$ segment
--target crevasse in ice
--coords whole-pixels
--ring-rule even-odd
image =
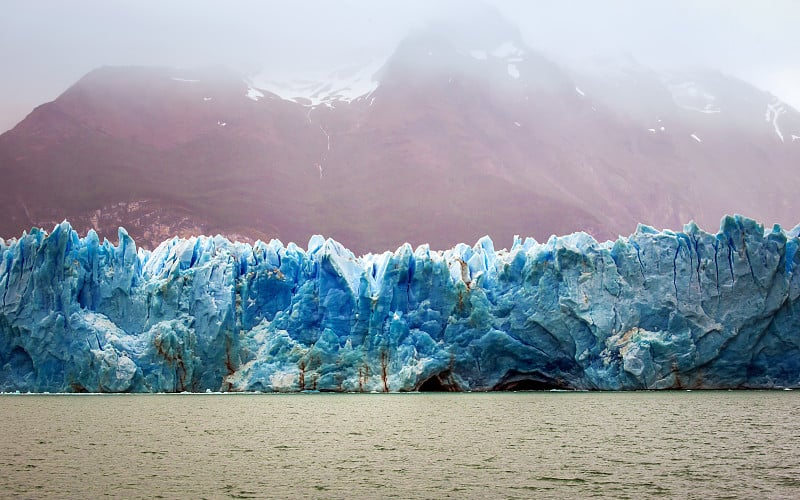
[[[777,226],[767,231],[753,220],[737,216],[724,218],[719,233],[710,235],[691,223],[678,233],[639,226],[633,235],[601,244],[582,232],[544,242],[516,238],[510,250],[497,251],[487,236],[472,247],[462,244],[443,252],[403,245],[394,252],[357,257],[333,240],[313,236],[307,250],[275,240],[250,246],[217,237],[171,239],[151,252],[138,249],[122,228],[116,246],[90,232],[82,239],[65,221],[48,234],[40,229],[0,245],[0,391],[124,392],[193,391],[360,391],[564,389],[613,390],[680,388],[767,388],[800,386],[800,311],[795,312],[800,286],[797,228],[787,232]]]

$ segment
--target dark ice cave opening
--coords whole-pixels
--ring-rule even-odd
[[[422,392],[457,392],[461,390],[457,383],[453,379],[452,375],[449,370],[433,375],[424,381],[417,387],[417,391]]]
[[[501,383],[494,387],[494,390],[499,391],[546,391],[554,389],[568,389],[568,387],[563,386],[551,381],[547,381],[526,379],[525,379]]]
[[[526,373],[513,370],[497,384],[492,389],[496,391],[538,391],[561,390],[569,390],[573,389],[563,379],[550,377],[539,372]]]

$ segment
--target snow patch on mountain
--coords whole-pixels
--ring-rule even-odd
[[[507,69],[508,74],[509,74],[512,78],[517,79],[521,76],[520,75],[518,68],[513,64],[508,64]]]
[[[497,58],[504,59],[511,57],[522,57],[524,54],[524,50],[519,48],[511,41],[506,41],[491,51],[491,55]]]
[[[648,128],[647,130],[652,133],[663,132],[667,129],[665,127],[663,124],[661,119],[657,119],[657,124],[655,128]]]
[[[784,136],[778,124],[778,119],[781,115],[786,113],[787,111],[783,103],[776,99],[767,105],[765,117],[765,122],[771,122],[776,134],[783,143],[784,141]]]
[[[692,111],[709,114],[721,113],[721,108],[717,105],[715,96],[701,87],[700,85],[693,81],[687,81],[682,83],[667,86],[671,94],[676,105],[681,108]]]
[[[246,97],[254,101],[258,101],[259,99],[264,97],[264,94],[260,91],[252,87],[248,87],[248,90],[246,94]]]
[[[318,106],[324,104],[330,105],[334,102],[350,102],[373,92],[380,85],[375,75],[385,62],[381,60],[374,60],[365,65],[352,65],[338,68],[332,71],[324,71],[313,74],[283,78],[264,72],[250,79],[248,83],[252,88],[271,93],[283,99],[313,106]]]

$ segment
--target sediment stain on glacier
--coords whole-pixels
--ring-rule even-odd
[[[680,233],[639,226],[633,235],[601,244],[583,232],[542,242],[516,239],[510,250],[496,251],[489,237],[442,252],[403,245],[394,252],[357,257],[335,241],[313,236],[306,250],[274,240],[249,245],[215,237],[171,239],[151,252],[139,249],[122,228],[116,247],[91,232],[83,239],[64,222],[49,234],[38,229],[0,246],[0,390],[81,392],[260,391],[368,391],[566,389],[607,390],[690,388],[770,388],[800,386],[800,316],[794,313],[800,291],[798,230],[765,229],[753,220],[738,216],[724,218],[719,233],[710,234],[689,223]]]

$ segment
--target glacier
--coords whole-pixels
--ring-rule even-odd
[[[777,225],[768,230],[755,221],[741,216],[726,216],[716,234],[707,233],[690,222],[681,233],[640,225],[633,235],[602,243],[583,233],[551,238],[545,243],[515,237],[510,250],[496,250],[490,237],[442,252],[406,244],[394,251],[357,257],[334,240],[313,236],[305,249],[275,240],[251,245],[214,237],[173,238],[150,251],[140,249],[122,228],[116,246],[91,231],[82,239],[66,221],[49,233],[35,228],[18,239],[0,242],[0,391],[9,392],[385,391],[592,390],[775,388],[800,386],[800,312],[794,313],[800,290],[799,227],[786,231]]]

